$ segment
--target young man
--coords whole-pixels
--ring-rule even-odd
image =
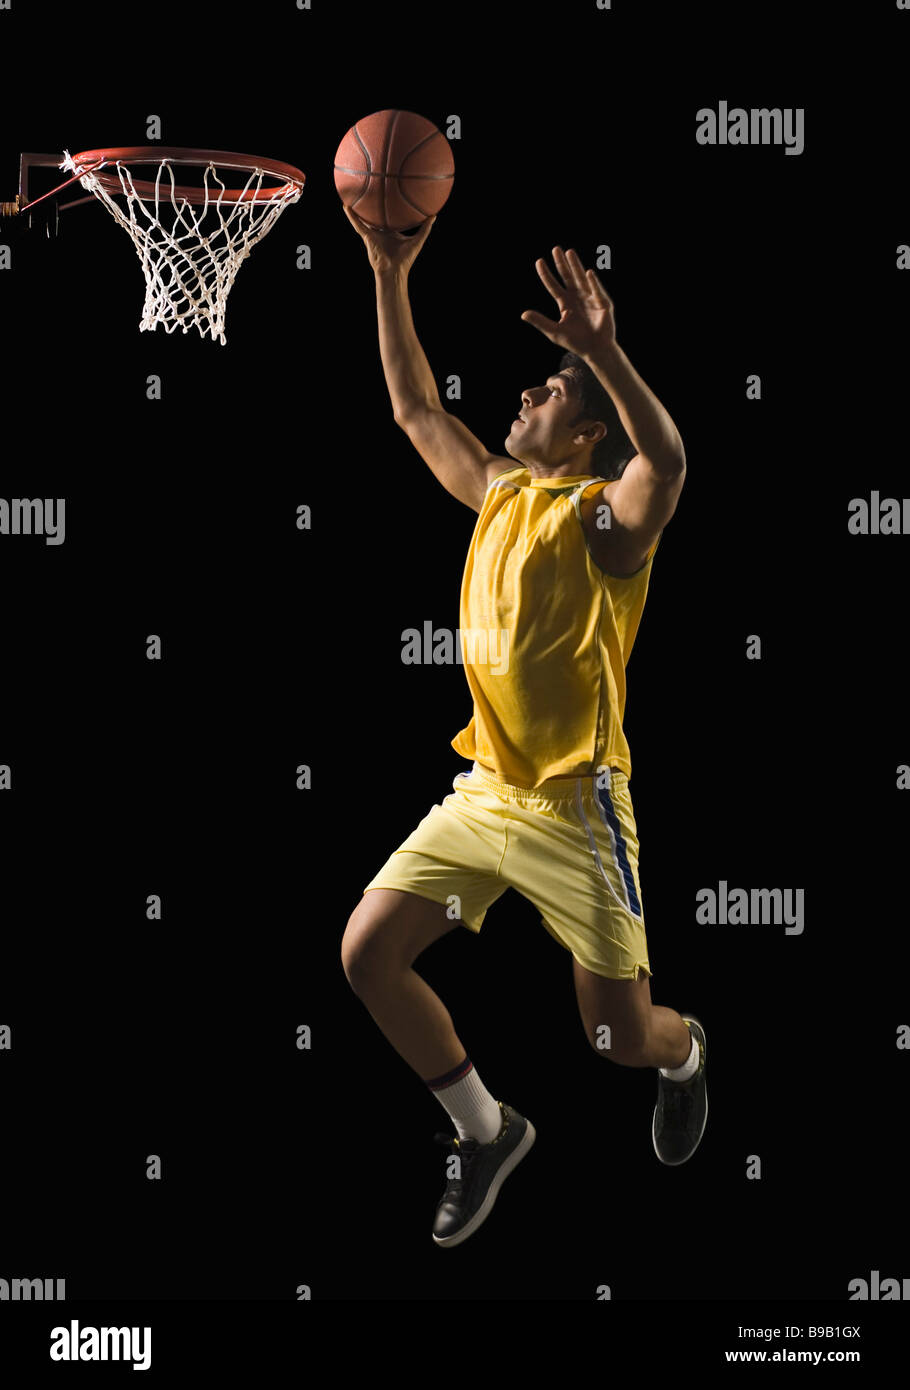
[[[348,980],[390,1043],[433,1092],[455,1123],[458,1137],[440,1136],[457,1160],[437,1209],[432,1238],[443,1248],[461,1243],[487,1218],[502,1182],[535,1142],[531,1123],[484,1088],[441,1000],[411,967],[425,947],[460,924],[479,932],[487,907],[511,886],[535,904],[548,931],[571,952],[580,1016],[592,1046],[619,1065],[658,1068],[658,1097],[652,1124],[652,1143],[662,1163],[681,1164],[697,1149],[706,1122],[705,1032],[697,1019],[653,1004],[638,872],[638,842],[628,785],[631,767],[624,733],[625,667],[637,632],[659,535],[675,511],[687,467],[675,424],[617,346],[612,304],[598,278],[573,252],[552,251],[558,280],[541,259],[536,269],[560,310],[558,323],[529,310],[521,317],[566,351],[560,370],[543,385],[525,390],[502,457],[489,453],[461,421],[444,410],[413,324],[407,292],[408,273],[435,219],[411,236],[375,231],[344,209],[366,245],[375,276],[381,357],[396,420],[447,491],[479,514],[468,554],[461,595],[461,634],[498,636],[496,660],[463,657],[475,714],[451,744],[472,763],[367,886],[343,933],[342,958]],[[608,447],[615,452],[603,474],[595,467]],[[634,448],[614,450],[623,430]]]

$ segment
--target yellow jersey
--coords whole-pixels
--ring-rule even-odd
[[[452,747],[465,758],[490,766],[505,783],[532,788],[552,778],[595,775],[601,766],[617,767],[631,777],[630,751],[622,728],[626,693],[625,670],[640,623],[658,537],[639,571],[623,579],[606,574],[590,555],[579,505],[589,489],[602,488],[607,480],[589,475],[536,479],[520,464],[496,476],[488,487],[470,543],[460,594],[460,651],[474,706],[471,722],[452,739]]]

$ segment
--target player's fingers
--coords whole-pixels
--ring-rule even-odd
[[[521,319],[545,334],[547,337],[552,339],[553,333],[558,327],[558,321],[550,320],[538,312],[529,310],[521,313]]]
[[[564,306],[565,287],[557,281],[550,271],[544,259],[540,258],[535,263],[539,275],[543,283],[554,298],[561,310]]]
[[[342,204],[345,214],[360,236],[364,236],[368,229],[358,216],[357,217],[347,205]]]
[[[589,269],[586,273],[589,285],[603,307],[612,307],[612,303],[606,291],[599,278],[593,270]]]
[[[552,254],[555,264],[567,287],[577,290],[583,288],[583,277],[580,279],[561,247],[555,247]]]
[[[586,288],[586,273],[582,262],[577,252],[573,249],[569,249],[566,255],[567,263],[571,271],[573,278],[573,282],[576,288],[582,291]]]
[[[435,215],[426,219],[412,239],[415,243],[418,249],[422,246],[429,234],[436,219]]]

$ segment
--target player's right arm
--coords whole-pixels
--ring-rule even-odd
[[[491,477],[515,465],[509,457],[492,455],[462,422],[443,408],[430,366],[415,332],[407,288],[409,271],[436,218],[429,218],[414,235],[376,231],[345,207],[345,213],[366,244],[375,276],[381,359],[395,419],[445,489],[473,510],[479,512]]]

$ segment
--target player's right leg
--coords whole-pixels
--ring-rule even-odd
[[[436,1135],[448,1150],[446,1188],[436,1210],[432,1239],[442,1247],[457,1245],[474,1233],[489,1215],[502,1183],[533,1145],[535,1134],[530,1121],[486,1089],[455,1030],[447,1008],[412,965],[428,946],[460,924],[478,934],[488,909],[508,888],[497,871],[504,852],[506,832],[501,800],[476,787],[471,774],[460,774],[453,780],[453,793],[432,808],[372,880],[349,921],[341,944],[346,977],[390,1044],[428,1086],[455,1126],[458,1136]]]
[[[367,890],[348,922],[342,944],[342,958],[347,978],[388,1040],[425,1082],[434,1079],[452,1083],[439,1093],[450,1115],[460,1114],[469,1132],[465,1137],[446,1141],[449,1152],[446,1189],[437,1207],[433,1228],[434,1243],[443,1247],[459,1245],[479,1228],[491,1211],[503,1181],[528,1152],[536,1136],[531,1122],[510,1107],[493,1099],[477,1077],[443,1003],[411,966],[422,950],[460,923],[449,918],[445,906],[405,891],[376,888]],[[492,1124],[486,1141],[471,1138],[481,1117]],[[456,1092],[465,1092],[454,1109],[447,1099]]]
[[[414,961],[429,945],[461,924],[447,915],[447,906],[405,891],[377,888],[366,891],[349,919],[342,941],[341,955],[347,979],[388,1041],[425,1082],[446,1074],[463,1062],[467,1051],[456,1035],[450,1014],[439,997],[412,967]]]

